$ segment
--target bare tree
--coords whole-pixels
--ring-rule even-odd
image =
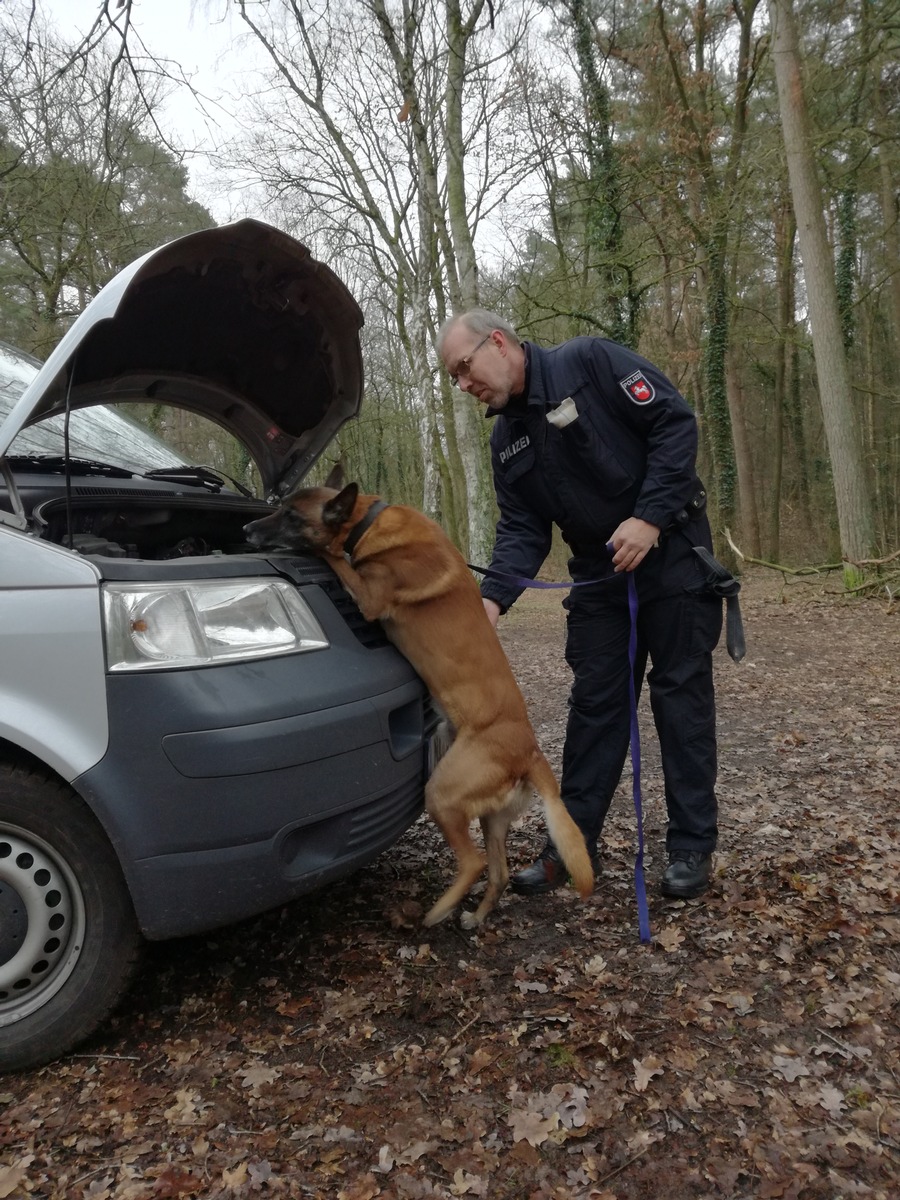
[[[279,0],[264,7],[239,0],[238,11],[272,63],[265,94],[258,97],[245,169],[261,178],[284,212],[297,202],[310,233],[338,260],[364,261],[380,288],[391,288],[421,420],[421,451],[425,467],[422,506],[443,519],[461,546],[477,557],[487,556],[493,532],[493,510],[482,419],[470,401],[452,397],[432,350],[437,324],[451,311],[479,302],[477,247],[481,225],[518,182],[527,165],[515,137],[515,106],[506,67],[527,23],[527,9],[477,0],[409,0],[403,8],[380,0],[361,3]]]
[[[834,481],[842,553],[851,563],[871,558],[874,550],[874,522],[862,456],[858,419],[854,409],[836,287],[834,258],[827,234],[820,187],[812,154],[812,133],[806,104],[798,40],[791,0],[769,0],[773,55],[779,98],[779,106],[800,250],[806,283],[820,397]],[[858,569],[848,566],[844,575],[849,587],[858,582]]]
[[[896,379],[900,294],[895,120],[897,26],[890,6],[867,0],[851,7],[804,6],[805,92],[812,112],[800,142],[784,137],[764,49],[770,42],[758,0],[690,0],[669,4],[625,0],[189,0],[200,21],[230,13],[271,64],[268,76],[245,76],[232,127],[252,123],[241,150],[224,146],[218,165],[247,186],[248,204],[300,236],[343,275],[366,309],[367,413],[342,442],[373,483],[429,510],[474,557],[487,552],[493,509],[485,449],[487,425],[467,399],[454,398],[433,352],[434,329],[452,310],[478,302],[503,310],[533,336],[554,341],[579,331],[613,332],[623,299],[641,306],[640,348],[662,363],[698,410],[703,468],[722,525],[738,501],[745,544],[755,546],[758,527],[789,554],[828,553],[837,506],[844,554],[855,559],[872,533],[864,472],[872,468],[879,534],[890,545],[900,521],[900,441],[897,434]],[[179,79],[177,63],[153,60],[140,43],[141,5],[128,0],[96,0],[92,28],[58,65],[60,87],[94,63],[92,144],[118,136],[109,101],[126,79],[143,107],[153,103],[153,81]],[[57,280],[50,259],[0,295],[0,314],[13,302],[42,314],[67,311],[129,247],[103,233],[75,291]],[[141,150],[114,156],[123,170],[107,194],[115,209],[132,206],[142,168]],[[22,232],[47,230],[47,213],[34,203],[43,168],[10,206]],[[783,148],[789,142],[805,281],[794,272]],[[843,285],[842,333],[821,322],[837,266],[826,223],[834,227]],[[96,182],[59,167],[59,193],[87,212]],[[23,139],[6,138],[3,165],[24,189]],[[8,237],[0,251],[4,284],[25,260]],[[17,0],[25,44],[37,1]],[[838,374],[827,356],[850,333]],[[778,47],[778,14],[791,6],[769,0]],[[598,194],[613,201],[603,214],[589,208]],[[814,184],[804,200],[802,158]],[[809,195],[820,231],[808,232]],[[33,238],[20,246],[35,265]],[[30,86],[12,89],[22,102]]]
[[[158,98],[160,88],[137,90],[128,76],[112,75],[109,55],[99,50],[87,58],[73,58],[71,48],[51,34],[45,22],[24,5],[0,16],[0,270],[7,335],[41,354],[49,350],[64,330],[66,321],[124,264],[162,240],[213,223],[208,212],[185,195],[186,174],[170,153],[145,135],[149,125],[145,104]]]

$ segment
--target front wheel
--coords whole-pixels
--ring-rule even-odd
[[[141,943],[130,897],[114,852],[94,816],[71,788],[45,772],[23,763],[0,763],[0,1071],[38,1066],[65,1053],[97,1028],[127,990],[137,964]]]

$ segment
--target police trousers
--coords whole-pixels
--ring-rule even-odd
[[[637,652],[634,669],[635,693],[639,697],[646,672],[651,709],[660,747],[668,819],[666,847],[669,852],[680,849],[711,853],[717,842],[717,800],[715,790],[717,762],[712,654],[722,630],[722,602],[703,588],[703,572],[689,542],[678,536],[664,541],[634,573],[638,591]],[[625,572],[594,586],[573,588],[564,604],[567,610],[566,658],[574,677],[570,696],[561,786],[563,800],[593,853],[629,751],[631,722],[629,679],[629,638],[631,625]],[[596,577],[591,570],[609,571],[609,564],[579,556],[569,561],[573,579]]]

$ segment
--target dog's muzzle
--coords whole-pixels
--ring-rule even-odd
[[[270,546],[276,541],[280,540],[278,536],[281,532],[281,514],[280,510],[249,523],[243,527],[243,532],[249,544],[256,548],[262,548],[266,546]]]

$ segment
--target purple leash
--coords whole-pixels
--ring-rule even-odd
[[[648,907],[643,866],[644,850],[642,807],[640,742],[637,711],[637,699],[634,673],[637,651],[637,628],[638,600],[634,572],[628,572],[628,596],[630,619],[629,649],[630,741],[633,775],[633,798],[636,815],[638,845],[634,868],[635,890],[638,913],[640,941],[649,945],[651,938]]]
[[[640,941],[645,944],[651,943],[651,935],[643,865],[644,847],[642,808],[640,742],[634,672],[637,654],[637,631],[638,599],[634,572],[627,572],[627,579],[629,614],[630,618],[629,651],[630,744],[633,773],[633,798],[636,815],[638,845],[634,868],[635,890],[638,913]],[[546,582],[523,578],[467,564],[470,569],[489,577],[501,579],[522,587],[536,589],[553,589],[586,586],[612,582],[617,576],[595,580],[558,582]],[[611,556],[614,552],[614,548],[610,542],[606,547]]]

